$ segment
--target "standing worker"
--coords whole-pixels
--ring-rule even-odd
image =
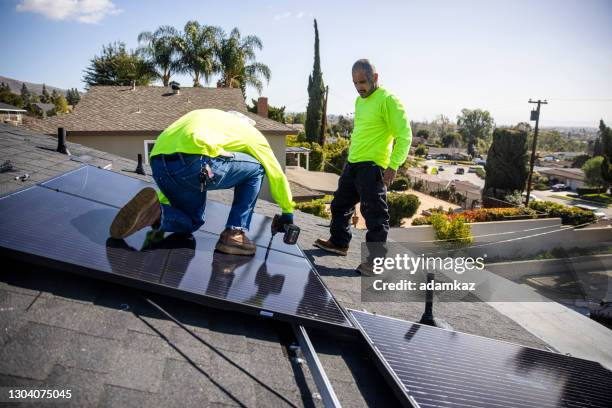
[[[326,251],[346,256],[351,238],[351,234],[349,222],[355,210],[355,206],[359,201],[361,213],[365,219],[367,230],[366,243],[386,243],[389,226],[389,215],[386,197],[386,190],[394,179],[398,168],[406,159],[412,139],[412,132],[405,110],[398,98],[382,87],[378,86],[378,75],[373,64],[368,59],[360,59],[353,64],[352,75],[354,85],[359,95],[355,102],[354,129],[352,133],[347,162],[340,177],[331,205],[332,218],[330,228],[331,237],[327,240],[317,239],[314,245]],[[365,261],[356,268],[363,275],[372,275],[372,265]]]
[[[152,187],[145,188],[138,193],[119,211],[110,227],[110,234],[113,238],[122,239],[145,227],[151,226],[165,232],[194,232],[204,224],[207,191],[234,188],[233,201],[226,225],[216,245],[218,251],[230,254],[253,255],[256,249],[255,244],[246,236],[264,175],[268,176],[273,199],[278,203],[282,211],[279,221],[279,227],[292,224],[294,203],[288,182],[267,140],[254,126],[254,121],[237,112],[226,112],[214,109],[202,109],[189,112],[173,123],[160,134],[150,155],[150,161],[154,179],[161,191],[157,193]]]

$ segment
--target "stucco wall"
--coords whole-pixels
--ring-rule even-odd
[[[157,137],[148,135],[123,135],[119,136],[105,135],[74,135],[68,134],[68,141],[77,143],[124,157],[130,159],[137,160],[137,154],[144,154],[144,140],[153,140]],[[284,170],[285,166],[285,135],[268,135],[264,134],[271,146],[277,159]],[[272,202],[272,199],[267,178],[265,178],[259,198]]]

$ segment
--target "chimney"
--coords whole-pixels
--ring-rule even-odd
[[[58,129],[58,145],[56,151],[61,153],[63,154],[70,155],[70,153],[66,145],[66,133],[65,128],[61,127],[59,128]]]
[[[259,97],[257,103],[257,114],[260,116],[267,118],[268,116],[268,98],[266,97]]]

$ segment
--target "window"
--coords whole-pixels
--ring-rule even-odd
[[[155,144],[155,140],[144,140],[144,155],[145,163],[148,164],[149,164],[148,158],[151,151],[152,151]]]

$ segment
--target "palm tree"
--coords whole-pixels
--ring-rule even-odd
[[[221,79],[219,85],[223,87],[236,88],[241,88],[244,95],[247,85],[254,86],[261,95],[263,86],[260,76],[269,82],[271,74],[269,67],[262,63],[255,62],[255,49],[261,50],[263,47],[261,40],[256,36],[252,35],[247,36],[243,39],[238,29],[235,27],[227,38],[223,32],[216,52],[220,67]]]
[[[218,71],[218,69],[215,59],[215,51],[218,47],[220,33],[221,29],[213,26],[201,25],[196,21],[188,21],[184,28],[184,33],[178,38],[177,45],[180,55],[180,61],[181,71],[192,75],[194,82],[194,87],[201,87],[200,79],[202,75],[206,84],[212,75]]]
[[[170,26],[161,26],[154,32],[141,32],[138,36],[139,43],[145,43],[139,49],[140,52],[147,56],[153,65],[162,71],[157,73],[162,80],[164,86],[168,86],[172,73],[176,72],[180,69],[178,57],[178,42],[179,34],[175,28]]]

